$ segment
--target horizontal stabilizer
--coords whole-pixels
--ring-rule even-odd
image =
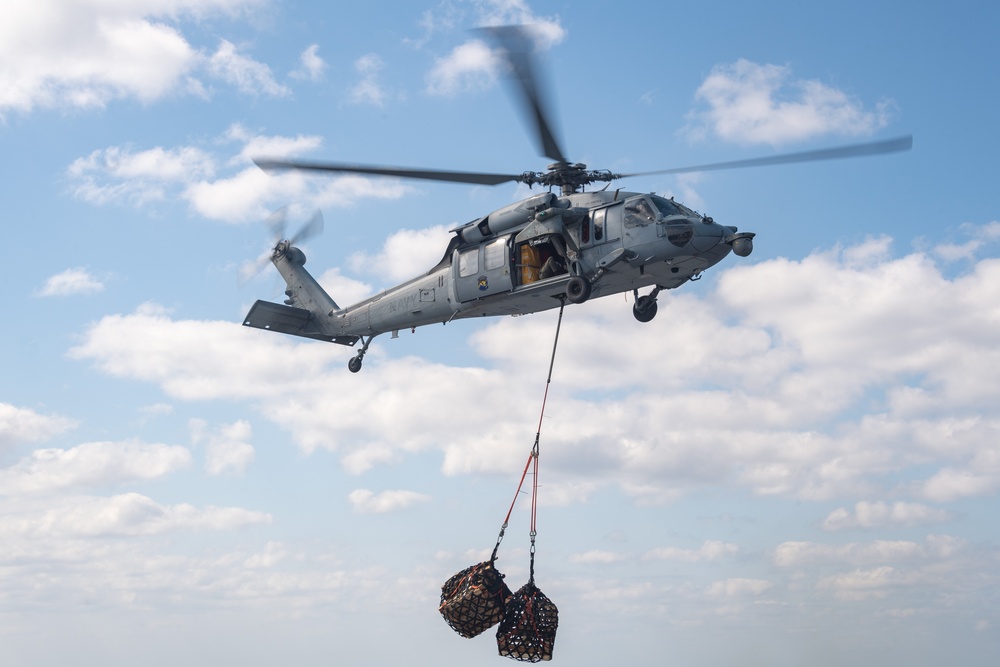
[[[359,340],[359,336],[333,336],[321,332],[313,320],[313,316],[310,311],[300,308],[259,300],[251,308],[244,321],[245,326],[350,346],[352,346]]]

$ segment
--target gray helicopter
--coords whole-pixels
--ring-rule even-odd
[[[510,174],[445,171],[323,162],[260,159],[255,162],[265,171],[292,169],[328,173],[349,173],[489,185],[516,182],[548,189],[455,228],[441,260],[426,273],[348,307],[339,306],[304,267],[306,255],[294,244],[319,229],[323,221],[319,212],[297,237],[279,240],[268,256],[286,283],[284,304],[257,300],[244,320],[246,326],[350,346],[362,345],[348,363],[350,372],[358,372],[372,340],[379,334],[466,318],[533,313],[631,290],[634,295],[633,316],[640,322],[650,322],[656,314],[658,293],[700,278],[703,272],[732,253],[744,258],[752,253],[754,234],[715,222],[670,198],[609,188],[614,180],[647,175],[695,172],[864,156],[909,150],[913,144],[910,136],[880,141],[713,164],[628,174],[589,169],[583,164],[570,162],[557,142],[536,79],[529,26],[509,26],[483,29],[499,46],[527,115],[533,122],[541,153],[554,161],[545,172]],[[606,183],[600,190],[585,191],[586,185]],[[640,296],[639,289],[652,288]]]

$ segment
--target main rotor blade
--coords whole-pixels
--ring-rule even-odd
[[[569,163],[555,137],[550,120],[551,114],[542,94],[542,90],[539,86],[540,71],[533,53],[533,41],[528,27],[515,25],[483,28],[479,29],[490,36],[504,51],[506,60],[512,71],[512,76],[525,108],[525,114],[533,124],[541,153],[549,158],[564,164]]]
[[[699,172],[815,161],[819,161],[875,155],[909,150],[912,146],[912,135],[892,139],[840,146],[831,148],[781,154],[770,156],[687,167],[623,174],[621,178],[650,175]]]
[[[268,159],[256,159],[254,164],[266,171],[288,169],[336,173],[351,173],[439,181],[487,185],[493,185],[516,180],[522,175],[418,169],[399,167],[364,165],[341,163]]]

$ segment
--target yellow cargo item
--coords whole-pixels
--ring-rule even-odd
[[[520,246],[520,256],[521,284],[529,284],[539,280],[539,271],[542,265],[541,258],[541,251],[525,243]]]

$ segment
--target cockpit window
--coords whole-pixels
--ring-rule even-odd
[[[677,215],[686,215],[686,214],[679,204],[657,195],[651,195],[650,197],[661,214],[665,217]]]
[[[624,210],[624,223],[626,227],[632,227],[646,225],[656,221],[656,216],[646,197],[637,197],[626,202]]]

